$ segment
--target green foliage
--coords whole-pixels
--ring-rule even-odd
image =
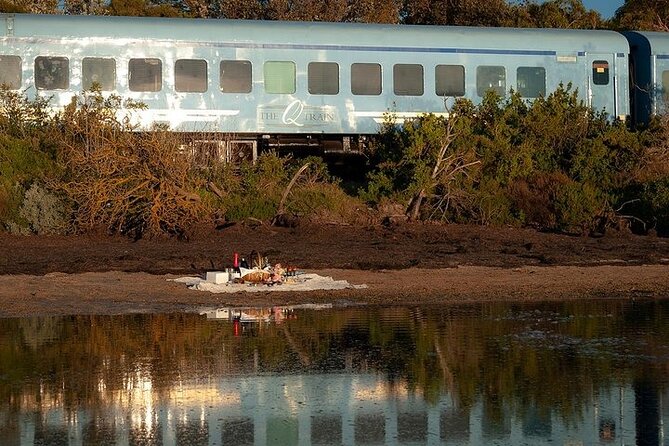
[[[41,135],[48,130],[52,122],[52,116],[49,110],[49,98],[38,97],[33,100],[29,100],[24,94],[4,88],[0,88],[0,132],[18,138],[27,138]]]
[[[47,100],[30,101],[15,92],[0,91],[0,225],[17,232],[47,233],[64,229],[70,221],[75,232],[100,228],[135,236],[164,233],[182,235],[194,222],[213,221],[272,220],[279,214],[313,221],[364,224],[370,221],[367,204],[375,206],[384,217],[405,218],[477,224],[529,226],[544,230],[578,233],[597,232],[608,226],[620,226],[620,221],[642,222],[635,229],[655,228],[664,234],[669,218],[669,126],[662,118],[643,131],[631,132],[624,123],[612,123],[584,105],[569,85],[531,102],[514,93],[502,98],[490,92],[478,106],[467,100],[457,100],[447,116],[426,115],[398,123],[390,113],[370,152],[367,184],[357,197],[348,196],[320,158],[295,159],[272,153],[261,154],[255,163],[220,164],[204,167],[193,164],[187,142],[178,135],[161,129],[139,133],[128,119],[119,119],[119,111],[144,107],[114,96],[105,97],[98,91],[84,92],[60,113],[50,113]]]
[[[265,220],[271,219],[276,213],[281,196],[282,188],[289,182],[289,173],[286,158],[279,157],[276,153],[267,153],[259,156],[256,163],[243,163],[239,169],[226,169],[219,171],[219,177],[212,180],[220,185],[226,194],[220,205],[224,212],[225,219],[229,221],[240,221],[250,218]]]
[[[12,227],[16,231],[18,227],[27,230],[30,223],[20,211],[26,192],[35,181],[46,181],[59,175],[59,169],[52,155],[40,150],[40,139],[28,138],[20,139],[9,135],[0,133],[0,226],[7,228]]]
[[[439,0],[329,0],[325,2],[312,0],[82,0],[0,0],[0,12],[18,12],[83,14],[162,17],[182,17],[340,22],[369,23],[392,23],[446,25],[572,28],[595,29],[605,25],[597,11],[586,9],[581,0],[551,0],[539,2],[535,0],[469,0],[465,1]],[[649,9],[659,12],[660,20],[665,19],[661,6],[653,5],[647,0],[630,1],[633,20],[623,17],[625,23],[636,23],[644,18],[641,13]],[[648,15],[644,21],[650,24],[656,15]]]
[[[525,0],[520,8],[517,25],[521,26],[537,28],[560,28],[583,29],[593,29],[601,27],[602,23],[600,15],[595,10],[587,10],[584,6],[581,0],[551,0],[540,2],[536,2],[532,0]]]
[[[277,214],[281,200],[294,176],[303,165],[308,164],[308,168],[298,177],[287,195],[285,210],[291,215],[307,220],[347,223],[365,220],[366,212],[361,213],[360,209],[367,209],[361,201],[346,194],[335,179],[331,178],[322,159],[314,157],[299,160],[288,157],[282,157],[275,153],[265,153],[260,155],[255,163],[245,163],[238,168],[226,167],[218,169],[210,179],[224,195],[216,201],[216,206],[223,211],[223,218],[228,221],[240,221],[250,218],[266,221],[270,220]]]
[[[632,227],[644,232],[651,229],[655,230],[658,234],[666,236],[669,235],[669,176],[664,177],[642,183],[635,183],[625,190],[623,195],[624,199],[628,200],[622,211],[626,215],[635,218],[631,221]]]
[[[400,126],[388,119],[370,157],[372,165],[366,189],[359,194],[361,198],[374,205],[387,198],[404,205],[408,215],[410,200],[420,191],[426,192],[421,211],[414,214],[423,218],[467,223],[525,225],[545,230],[579,233],[599,231],[617,218],[615,212],[625,200],[630,200],[629,186],[636,182],[645,183],[629,173],[642,169],[643,162],[657,166],[657,155],[649,159],[648,141],[669,141],[655,133],[630,131],[624,123],[611,123],[603,113],[592,113],[568,84],[547,96],[529,102],[514,93],[504,99],[490,91],[477,106],[466,100],[456,101],[449,119],[427,116],[407,121]],[[468,166],[455,174],[431,182],[429,173],[436,167],[435,148],[446,139],[444,128],[449,130],[448,156],[459,157],[460,166]],[[643,219],[661,212],[662,206],[649,198],[653,193],[648,191]],[[655,179],[669,177],[656,174]]]
[[[469,145],[455,142],[460,118],[456,114],[446,117],[428,114],[413,120],[407,120],[401,126],[397,126],[392,115],[388,115],[380,137],[372,152],[371,161],[374,168],[368,177],[367,187],[359,193],[361,198],[373,204],[378,204],[383,198],[399,203],[405,203],[407,212],[414,219],[422,212],[420,208],[424,202],[431,204],[426,212],[443,214],[449,207],[453,188],[461,188],[468,179],[468,173],[473,165],[478,164]]]

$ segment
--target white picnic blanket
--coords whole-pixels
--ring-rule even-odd
[[[332,277],[309,273],[299,275],[295,278],[288,278],[289,282],[270,286],[263,284],[251,284],[247,283],[241,284],[226,283],[222,284],[215,284],[199,277],[193,277],[189,276],[173,279],[167,279],[177,282],[186,284],[189,289],[192,289],[217,293],[256,292],[291,291],[335,290],[348,289],[363,289],[368,287],[364,284],[360,285],[353,285],[344,280],[334,280]]]

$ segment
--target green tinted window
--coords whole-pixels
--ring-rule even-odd
[[[264,63],[264,78],[265,90],[267,93],[280,94],[291,94],[296,92],[296,70],[295,63],[290,61],[269,61]]]
[[[609,85],[609,65],[608,61],[602,60],[598,60],[593,62],[593,83],[596,85]]]

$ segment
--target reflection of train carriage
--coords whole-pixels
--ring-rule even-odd
[[[77,93],[97,83],[103,90],[144,102],[149,108],[133,115],[146,128],[161,122],[178,131],[234,134],[222,147],[226,151],[257,147],[317,147],[335,150],[356,150],[367,135],[376,133],[385,113],[392,110],[399,118],[410,118],[426,112],[444,113],[455,97],[466,97],[476,102],[490,89],[506,95],[511,88],[529,100],[549,93],[562,84],[571,83],[588,105],[605,111],[612,117],[626,118],[632,114],[644,121],[663,98],[656,92],[669,82],[669,37],[658,33],[629,33],[624,35],[610,31],[510,29],[315,23],[3,14],[4,32],[0,54],[0,81],[15,90],[26,90],[29,96],[53,96],[53,105],[64,106]],[[638,84],[632,95],[634,107],[630,108],[630,78]]]

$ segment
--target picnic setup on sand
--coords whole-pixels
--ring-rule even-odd
[[[344,289],[365,289],[366,285],[353,285],[344,280],[336,280],[331,277],[301,271],[297,267],[289,265],[284,266],[280,263],[271,265],[268,259],[253,251],[249,257],[251,261],[250,265],[245,257],[240,258],[237,252],[233,255],[233,266],[222,271],[207,271],[204,277],[194,276],[187,276],[169,280],[186,284],[189,289],[219,293],[287,291],[339,290]]]

